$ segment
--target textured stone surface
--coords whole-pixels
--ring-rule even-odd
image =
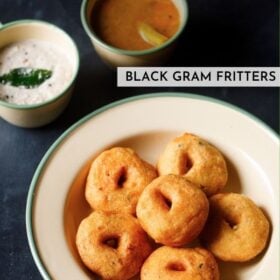
[[[80,23],[80,1],[54,0],[43,1],[37,0],[0,0],[0,20],[4,23],[19,19],[30,18],[40,19],[49,21],[65,29],[76,41],[80,51],[81,65],[73,98],[69,106],[60,118],[53,123],[45,127],[37,129],[23,129],[12,126],[0,119],[0,265],[0,280],[11,279],[42,279],[32,259],[27,242],[25,227],[25,208],[27,192],[34,172],[40,160],[49,147],[60,134],[72,124],[88,113],[112,101],[126,97],[144,93],[164,91],[178,91],[198,93],[230,102],[248,111],[262,120],[278,133],[279,127],[279,96],[278,89],[254,88],[235,89],[215,88],[116,88],[116,80],[115,73],[106,67],[97,56],[92,48],[89,40]],[[170,60],[170,65],[187,66],[279,66],[279,14],[279,3],[275,0],[262,1],[240,0],[233,1],[215,0],[189,0],[190,16],[186,30],[180,40],[176,55]]]

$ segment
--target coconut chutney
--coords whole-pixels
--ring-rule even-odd
[[[14,86],[8,83],[6,84],[0,84],[0,100],[21,105],[28,105],[41,103],[51,99],[64,91],[72,79],[74,74],[73,67],[70,60],[61,48],[52,43],[41,40],[33,39],[21,41],[9,45],[0,51],[0,76],[8,73],[15,69],[20,68],[45,69],[51,71],[52,75],[41,84],[31,88],[27,88],[23,86]]]

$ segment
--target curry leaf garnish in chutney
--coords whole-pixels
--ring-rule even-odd
[[[43,69],[36,69],[28,67],[23,67],[19,68],[16,68],[5,74],[1,76],[0,77],[0,83],[3,84],[9,84],[16,87],[23,86],[26,88],[33,88],[38,86],[42,84],[45,80],[49,79],[52,75],[52,71],[51,70]]]

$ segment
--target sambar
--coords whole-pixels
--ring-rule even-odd
[[[170,0],[98,0],[92,11],[90,20],[92,29],[101,40],[110,45],[125,50],[143,50],[155,47],[148,42],[144,40],[139,31],[139,25],[143,23],[147,24],[162,36],[164,36],[168,39],[172,37],[178,30],[180,23],[180,15],[174,3]]]

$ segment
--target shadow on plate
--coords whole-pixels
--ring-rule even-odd
[[[226,158],[226,160],[228,171],[228,181],[226,186],[224,190],[222,191],[227,192],[242,193],[242,186],[241,182],[240,177],[236,168],[232,161],[228,158]]]

